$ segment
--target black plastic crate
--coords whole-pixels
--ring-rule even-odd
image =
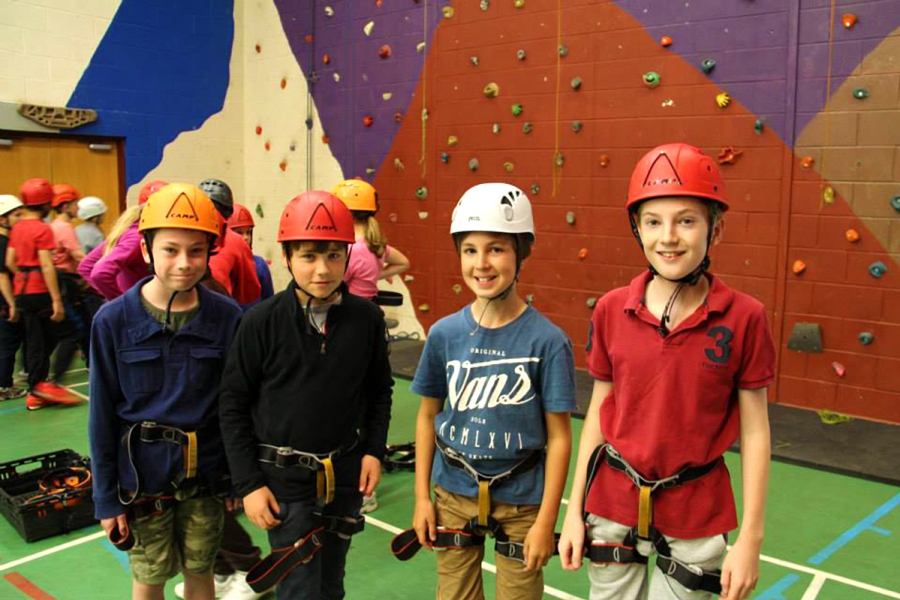
[[[70,449],[66,449],[16,460],[0,464],[0,511],[18,532],[25,541],[31,542],[50,537],[95,524],[91,486],[56,494],[43,494],[39,487],[41,479],[55,470],[66,467],[85,467],[90,469],[90,459],[82,456]]]

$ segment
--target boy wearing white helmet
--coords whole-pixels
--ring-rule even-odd
[[[101,198],[90,196],[79,200],[77,216],[84,222],[75,228],[75,232],[79,242],[84,250],[85,254],[89,253],[94,248],[104,242],[105,236],[99,226],[107,209],[105,202]]]
[[[460,260],[463,280],[476,297],[473,303],[433,325],[411,389],[423,396],[417,420],[414,529],[395,538],[393,549],[399,559],[409,558],[419,546],[446,549],[438,554],[438,598],[471,599],[484,597],[481,569],[484,536],[491,533],[497,541],[497,598],[542,598],[543,590],[542,568],[554,553],[554,528],[566,478],[571,447],[570,412],[575,408],[573,351],[568,336],[522,299],[516,288],[518,275],[535,239],[531,203],[521,190],[504,182],[475,185],[461,197],[452,215],[451,232]]]
[[[13,376],[16,354],[21,344],[21,329],[16,311],[12,286],[8,271],[3,261],[0,261],[0,307],[0,401],[14,399],[25,395],[26,389],[13,386]],[[10,229],[15,224],[21,211],[23,204],[15,195],[0,195],[0,255],[5,257]]]

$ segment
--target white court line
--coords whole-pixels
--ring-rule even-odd
[[[97,539],[106,537],[105,532],[101,531],[83,537],[36,553],[4,564],[0,564],[0,572],[1,572],[32,561]]]
[[[71,391],[71,388],[76,387],[88,386],[89,385],[89,381],[78,383],[62,386],[65,387]]]
[[[827,578],[821,575],[816,575],[805,592],[801,600],[815,600],[825,583]]]

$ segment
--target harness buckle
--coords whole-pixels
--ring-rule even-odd
[[[172,442],[176,442],[176,433],[177,433],[174,429],[168,428],[164,428],[162,431],[162,436],[165,441]]]

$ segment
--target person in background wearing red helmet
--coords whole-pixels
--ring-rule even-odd
[[[238,203],[234,203],[234,211],[227,223],[229,229],[240,236],[252,250],[253,244],[253,233],[255,222],[248,208]],[[256,301],[241,305],[245,311],[250,307],[274,295],[273,283],[271,273],[265,259],[257,255],[253,255],[257,276],[261,289],[260,297]]]
[[[142,208],[152,194],[166,186],[168,182],[156,180],[145,184],[140,191],[138,204],[129,208],[123,212],[112,226],[105,242],[92,250],[79,266],[79,272],[85,280],[107,300],[111,300],[120,296],[149,273],[141,253],[140,245],[141,237],[138,231],[138,222]]]
[[[92,461],[94,513],[113,545],[129,551],[133,599],[163,600],[165,582],[183,572],[187,599],[212,600],[215,596],[212,567],[222,533],[225,498],[230,486],[218,418],[219,378],[241,314],[238,306],[230,299],[198,285],[207,270],[209,255],[219,231],[218,213],[203,192],[191,184],[172,183],[153,193],[141,213],[139,228],[143,256],[152,274],[100,309],[94,321],[91,348],[89,435]]]
[[[56,245],[52,229],[43,221],[50,209],[50,204],[54,195],[50,183],[42,179],[31,179],[22,184],[19,195],[24,205],[19,221],[11,231],[6,254],[6,267],[15,274],[14,287],[16,308],[22,319],[25,329],[26,354],[25,363],[30,391],[26,398],[26,408],[36,410],[55,403],[68,404],[80,402],[80,398],[54,383],[48,381],[51,355],[61,336],[68,333],[65,323],[66,315],[52,255]]]
[[[14,385],[13,378],[16,356],[22,341],[22,330],[16,310],[12,284],[4,261],[0,261],[0,401],[18,398],[25,395],[27,390]],[[0,195],[0,255],[5,258],[10,230],[21,215],[23,204],[15,195]]]
[[[232,191],[226,183],[217,179],[207,179],[199,184],[199,188],[205,192],[213,202],[222,218],[221,222],[222,234],[219,241],[217,250],[210,260],[210,271],[213,279],[223,286],[228,294],[240,304],[248,304],[258,300],[261,293],[261,289],[251,248],[242,237],[229,229],[226,222],[234,213],[234,201]]]
[[[563,569],[576,570],[588,556],[592,599],[674,598],[722,598],[737,600],[749,597],[757,582],[769,464],[770,440],[767,412],[767,388],[774,380],[775,351],[763,304],[733,289],[709,273],[709,249],[722,239],[727,198],[717,163],[694,146],[677,143],[656,147],[639,161],[632,175],[626,204],[633,231],[650,267],[627,286],[605,293],[594,309],[587,349],[588,368],[595,381],[590,405],[585,418],[576,471],[559,546]],[[744,511],[739,535],[726,557],[726,536],[738,523],[729,473],[722,456],[740,434]],[[655,551],[659,570],[650,579],[645,558]]]
[[[379,483],[390,417],[393,386],[383,312],[374,304],[348,293],[342,279],[354,233],[351,212],[338,198],[325,191],[308,191],[289,201],[281,216],[277,239],[282,245],[282,260],[292,277],[289,287],[244,314],[224,370],[220,404],[222,429],[235,490],[243,499],[244,511],[253,524],[267,531],[273,553],[248,573],[247,582],[259,592],[277,583],[276,594],[280,600],[343,598],[345,562],[351,535],[361,530],[362,519],[359,515],[363,494],[370,494]]]

